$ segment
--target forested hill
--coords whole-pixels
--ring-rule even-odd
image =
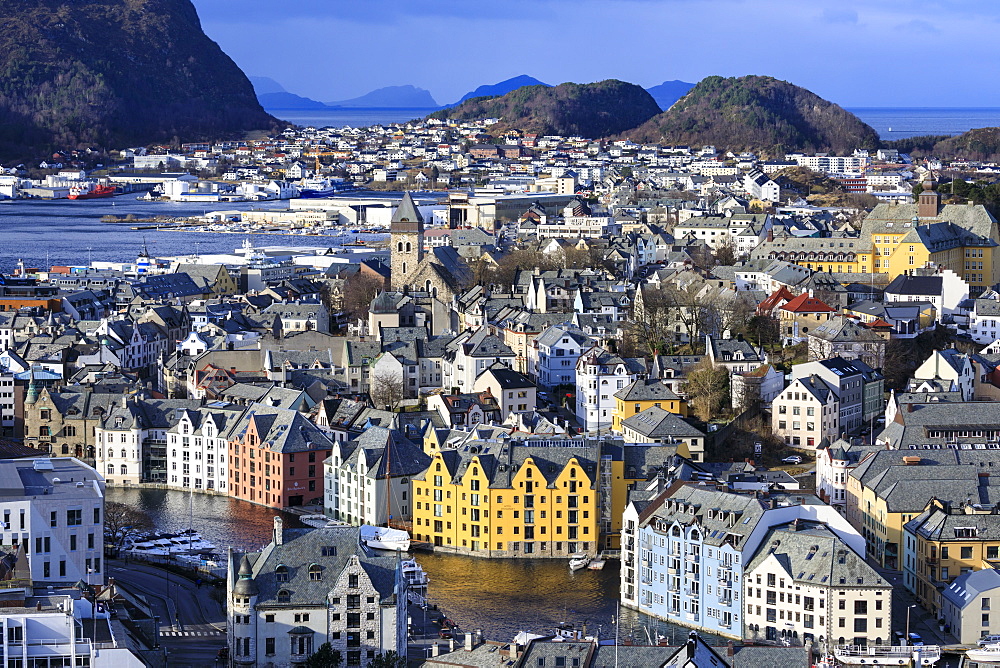
[[[878,148],[879,142],[878,133],[851,113],[803,88],[767,76],[747,76],[736,78],[711,77],[704,79],[668,110],[621,134],[635,141],[698,146],[714,145],[731,150],[749,150],[779,155],[788,150],[811,152],[823,151],[849,153],[857,148]]]
[[[617,80],[607,80],[589,84],[564,83],[553,87],[538,85],[521,87],[502,96],[473,98],[454,107],[435,112],[429,118],[465,120],[500,118],[500,123],[488,129],[492,133],[511,128],[542,134],[577,135],[590,138],[598,138],[620,133],[641,124],[661,111],[649,93],[639,86]]]
[[[192,0],[0,0],[0,161],[29,158],[56,148],[119,147],[162,141],[208,139],[255,130],[273,130],[281,124],[262,109],[246,76],[218,45],[204,34]]]

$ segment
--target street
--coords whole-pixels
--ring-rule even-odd
[[[211,588],[207,585],[200,587],[187,578],[147,564],[109,560],[109,574],[122,584],[148,600],[155,615],[159,616],[161,643],[168,651],[167,661],[169,666],[179,668],[214,666],[218,651],[226,644],[226,617],[221,604],[210,597]]]

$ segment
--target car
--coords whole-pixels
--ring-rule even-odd
[[[919,633],[913,632],[908,633],[909,645],[914,646],[923,646],[923,642],[922,637]]]
[[[450,628],[443,628],[439,630],[439,638],[444,639],[448,639],[452,638],[452,632]]]
[[[1000,643],[1000,635],[989,635],[982,638],[978,641],[979,646],[982,647],[987,645],[991,645]]]
[[[803,460],[801,456],[796,455],[792,455],[784,458],[781,460],[783,463],[794,464],[801,464]]]
[[[905,634],[901,631],[894,631],[892,634],[895,644],[900,645],[900,646],[905,645]]]

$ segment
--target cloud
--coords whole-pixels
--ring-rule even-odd
[[[914,19],[907,22],[897,25],[896,29],[913,33],[932,34],[938,34],[942,31],[932,24],[924,20],[918,19]]]
[[[830,24],[858,24],[858,15],[856,11],[849,9],[828,8],[823,9],[822,16],[822,22]]]

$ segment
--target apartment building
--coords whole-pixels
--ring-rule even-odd
[[[227,638],[233,666],[284,666],[301,665],[327,641],[343,658],[346,666],[367,666],[378,654],[393,651],[405,659],[407,651],[407,620],[408,586],[397,556],[375,556],[360,545],[358,527],[284,530],[280,517],[276,517],[272,542],[257,553],[230,552],[228,559],[227,598]]]
[[[576,368],[576,417],[587,431],[612,428],[616,401],[615,394],[640,377],[645,376],[646,368],[644,360],[637,358],[623,358],[595,345],[580,354]]]
[[[772,402],[772,433],[790,446],[813,448],[817,447],[825,440],[835,440],[840,432],[839,418],[840,412],[836,392],[819,376],[808,376],[794,379]]]
[[[80,581],[93,584],[103,583],[105,573],[103,569],[105,481],[95,469],[74,458],[65,457],[13,460],[0,460],[0,516],[3,520],[0,544],[6,552],[13,552],[27,558],[26,586],[71,585]]]
[[[770,529],[764,537],[761,548],[745,569],[744,638],[756,640],[792,644],[812,643],[846,645],[876,645],[891,644],[893,586],[865,562],[863,554],[858,554],[834,532],[822,524],[796,520],[788,524]]]

